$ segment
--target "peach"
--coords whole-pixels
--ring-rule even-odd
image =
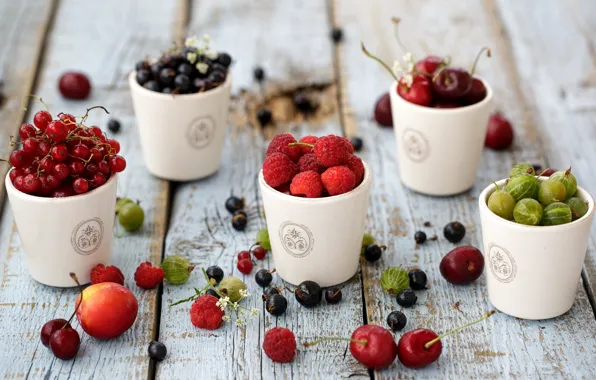
[[[80,306],[77,311],[77,317],[84,331],[89,335],[98,339],[109,339],[114,338],[122,334],[130,328],[136,319],[138,310],[138,301],[131,291],[119,284],[110,282],[105,282],[92,285],[86,288],[82,294],[83,299]],[[80,295],[75,302],[75,308],[79,301]]]

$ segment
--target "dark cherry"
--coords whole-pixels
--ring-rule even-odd
[[[433,74],[437,78],[432,80],[432,89],[440,98],[449,99],[459,99],[465,96],[470,91],[472,84],[472,78],[466,70],[457,68],[443,68],[438,72]]]
[[[73,99],[82,100],[88,98],[91,91],[91,84],[88,78],[85,74],[78,72],[66,72],[60,77],[59,82],[59,90],[62,95],[63,96],[68,99]]]
[[[490,116],[488,124],[485,142],[485,146],[494,150],[503,150],[508,148],[512,144],[514,137],[514,132],[511,124],[501,113],[497,112]]]
[[[322,298],[323,294],[321,287],[317,283],[313,281],[304,281],[296,288],[294,292],[296,300],[302,305],[306,307],[313,307],[319,304]]]
[[[45,347],[49,347],[50,338],[55,332],[64,327],[67,328],[72,328],[68,321],[64,319],[55,319],[47,322],[43,325],[41,331],[40,335],[40,339],[42,343]]]
[[[440,262],[440,272],[445,279],[452,284],[457,285],[465,285],[474,281],[480,277],[484,268],[484,258],[482,254],[477,248],[470,246],[460,246],[450,251]]]
[[[264,247],[258,246],[254,248],[252,252],[255,258],[259,260],[264,260],[268,251],[263,248]]]
[[[398,294],[396,298],[399,305],[403,307],[412,307],[416,302],[418,298],[417,297],[415,293],[412,289],[409,288],[404,290],[399,293]]]
[[[281,294],[281,290],[275,286],[271,286],[267,288],[266,288],[263,293],[262,298],[264,301],[269,297],[273,296],[275,294]]]
[[[432,96],[431,83],[430,79],[423,75],[418,74],[414,76],[412,84],[409,88],[403,76],[400,80],[397,90],[398,94],[405,100],[411,103],[423,106],[430,106],[433,100]]]
[[[72,359],[77,355],[80,345],[80,337],[77,331],[71,328],[64,328],[55,332],[51,336],[49,342],[49,346],[54,355],[58,358],[64,360],[68,360]]]
[[[487,91],[482,81],[473,77],[471,87],[469,91],[464,98],[464,103],[467,105],[471,105],[477,103],[481,101],[486,97]]]
[[[332,287],[325,290],[325,299],[328,304],[335,304],[339,303],[342,299],[342,292],[340,288],[336,287]]]
[[[114,133],[118,133],[120,130],[121,126],[120,121],[119,121],[116,119],[110,119],[108,123],[108,128],[110,131]]]
[[[415,240],[417,244],[422,244],[427,241],[427,236],[425,232],[421,231],[416,231],[414,237]]]
[[[378,99],[375,105],[374,116],[376,122],[380,125],[386,127],[393,127],[392,113],[391,108],[390,97],[389,93],[385,93]]]
[[[247,223],[247,217],[243,214],[235,214],[232,219],[232,226],[235,230],[239,231],[243,231],[246,227]]]
[[[416,62],[415,67],[415,71],[430,76],[441,66],[445,64],[442,58],[437,56],[428,56],[423,59]]]

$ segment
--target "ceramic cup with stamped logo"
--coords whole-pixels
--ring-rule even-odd
[[[509,221],[493,213],[487,206],[488,198],[495,190],[495,185],[490,185],[480,194],[479,203],[482,230],[485,265],[489,299],[496,308],[505,313],[519,318],[535,320],[553,318],[565,313],[572,307],[579,284],[583,262],[585,257],[595,208],[593,199],[587,191],[578,187],[576,196],[589,203],[588,212],[583,217],[570,223],[552,226],[528,226]],[[497,183],[501,187],[506,180]]]
[[[74,272],[82,284],[90,282],[90,271],[96,264],[110,264],[112,249],[117,176],[113,175],[104,185],[85,194],[63,198],[46,198],[29,195],[15,189],[7,174],[5,184],[29,272],[36,281],[46,285],[58,287],[76,287],[68,273]]]
[[[486,97],[476,104],[455,108],[435,108],[420,106],[404,100],[397,92],[397,82],[393,83],[389,91],[390,95],[395,137],[397,145],[399,174],[402,182],[406,187],[423,194],[437,196],[445,196],[461,193],[471,188],[476,180],[476,173],[479,166],[484,145],[488,120],[493,108],[492,102],[493,92],[487,82],[483,81],[487,91]]]
[[[323,286],[333,286],[346,281],[357,273],[361,250],[372,179],[368,166],[364,163],[365,173],[362,183],[352,191],[336,196],[324,198],[304,198],[287,195],[272,188],[265,181],[261,170],[259,176],[259,184],[263,199],[267,225],[276,272],[287,282],[296,285],[306,280],[314,281]]]
[[[145,89],[135,81],[136,71],[129,74],[129,80],[134,108],[140,135],[144,160],[149,171],[153,175],[160,178],[177,181],[197,180],[214,174],[219,168],[225,137],[231,86],[231,75],[227,76],[226,81],[221,85],[208,91],[191,94],[175,95],[158,93]]]

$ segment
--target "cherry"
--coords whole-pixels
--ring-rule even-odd
[[[74,72],[70,71],[65,73],[60,77],[59,82],[59,90],[62,95],[66,98],[71,99],[79,99],[77,100],[85,99],[88,97],[91,91],[91,84],[88,78],[85,74],[78,72]]]
[[[91,175],[91,176],[97,173],[98,173],[99,170],[97,165],[92,163],[86,165],[86,174]]]
[[[39,140],[34,137],[28,137],[30,138],[26,138],[23,142],[23,151],[28,154],[34,154],[38,151],[39,147]]]
[[[45,130],[47,126],[53,119],[50,113],[47,111],[41,110],[43,111],[38,111],[34,116],[34,117],[33,121],[35,126],[39,129],[43,131]]]
[[[61,121],[53,121],[49,123],[45,131],[48,137],[55,142],[60,142],[65,140],[68,134],[68,127]]]
[[[122,172],[126,167],[126,162],[124,158],[120,156],[116,155],[114,155],[109,158],[109,166],[111,171],[115,173]]]
[[[397,355],[399,360],[405,367],[412,368],[422,368],[432,363],[438,359],[442,352],[442,339],[463,329],[480,322],[486,319],[495,313],[493,309],[477,320],[449,331],[441,335],[437,334],[431,330],[427,329],[418,329],[405,333],[400,339],[397,346]]]
[[[432,82],[432,90],[440,97],[446,99],[457,99],[461,98],[469,92],[472,84],[472,78],[466,70],[457,68],[441,68],[435,75]]]
[[[10,155],[8,160],[10,165],[16,168],[21,168],[27,166],[31,161],[29,157],[25,151],[21,150],[14,150]]]
[[[379,125],[389,127],[393,127],[392,113],[391,109],[390,96],[388,92],[380,97],[377,101],[375,107],[374,113],[374,117],[376,121]]]
[[[19,128],[19,135],[21,139],[23,141],[30,137],[34,137],[36,135],[36,131],[34,126],[30,124],[22,124]]]
[[[77,355],[80,345],[80,337],[77,331],[71,328],[64,328],[55,332],[50,338],[49,345],[52,352],[58,359],[67,360],[73,359]]]
[[[89,189],[89,183],[86,179],[82,178],[78,178],[74,180],[73,185],[73,189],[76,194],[82,194],[88,191]]]
[[[486,147],[496,150],[503,150],[508,148],[512,144],[514,137],[514,132],[511,123],[500,113],[498,112],[491,115],[489,119],[485,143]]]
[[[411,86],[408,86],[404,77],[401,78],[397,87],[398,94],[405,100],[411,103],[423,106],[430,106],[432,102],[432,98],[431,83],[429,79],[423,75],[417,75],[414,76]]]
[[[50,154],[52,158],[56,161],[61,162],[66,161],[68,158],[68,148],[63,144],[55,144],[50,150]]]
[[[415,72],[423,74],[430,76],[439,68],[446,65],[446,63],[441,57],[435,56],[428,56],[423,59],[418,61],[415,65]]]
[[[464,103],[467,105],[471,105],[477,103],[481,101],[486,97],[487,91],[482,81],[473,77],[470,89],[464,98]]]
[[[29,194],[33,194],[39,191],[41,187],[41,182],[39,178],[34,174],[28,174],[24,177],[23,182],[23,191]]]
[[[43,325],[41,331],[40,335],[40,339],[42,343],[45,347],[49,347],[50,338],[53,334],[55,332],[63,328],[72,328],[68,321],[64,319],[55,319],[47,322]]]
[[[103,136],[103,133],[101,129],[97,126],[94,126],[90,127],[90,129],[91,132],[94,136],[99,137]]]
[[[53,189],[52,189],[51,185],[47,180],[47,176],[44,174],[40,174],[39,178],[41,185],[41,186],[38,192],[38,195],[45,196],[50,195]]]
[[[248,259],[246,260],[251,260],[251,257],[249,252],[247,251],[241,251],[237,254],[237,258],[239,261],[241,260]]]
[[[258,246],[253,250],[253,254],[255,257],[256,258],[260,260],[264,260],[266,256],[267,252],[263,247]]]
[[[479,278],[483,271],[484,267],[484,258],[481,252],[477,249],[471,246],[460,246],[452,250],[441,260],[440,267],[440,272],[445,279],[452,284],[457,285],[464,285],[472,282]]]
[[[253,264],[251,260],[249,259],[243,259],[238,261],[237,267],[240,272],[244,274],[250,274],[253,268]]]

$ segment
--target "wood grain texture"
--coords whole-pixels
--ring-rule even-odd
[[[3,37],[3,42],[0,46],[0,158],[7,159],[14,148],[9,144],[11,134],[17,136],[18,128],[25,114],[21,104],[22,98],[31,92],[40,61],[40,57],[46,34],[51,23],[56,5],[55,1],[28,0],[16,2],[1,2],[0,7],[0,33]],[[1,162],[0,167],[0,178],[4,179],[9,167],[6,163]],[[3,179],[0,184],[0,208],[3,202],[5,194]]]
[[[270,256],[263,262],[258,261],[251,275],[243,276],[236,268],[236,253],[247,248],[255,241],[256,232],[266,226],[261,214],[261,203],[257,180],[267,142],[253,129],[231,127],[224,149],[221,169],[213,177],[179,186],[174,196],[171,222],[166,241],[166,256],[177,254],[187,257],[200,268],[218,264],[225,272],[243,279],[252,294],[244,306],[258,308],[261,312],[258,318],[250,319],[244,332],[229,322],[216,331],[200,330],[191,325],[189,315],[190,303],[167,309],[168,304],[191,295],[195,286],[201,287],[206,283],[200,274],[193,273],[190,282],[181,286],[164,286],[160,338],[170,350],[169,358],[157,366],[157,379],[198,378],[202,374],[214,379],[253,378],[278,379],[301,378],[305,379],[346,377],[367,378],[369,373],[349,356],[343,359],[345,344],[324,344],[306,349],[299,343],[320,336],[348,335],[363,321],[360,278],[356,276],[343,288],[344,302],[334,306],[324,304],[314,309],[301,308],[292,295],[286,292],[289,303],[287,313],[276,319],[264,310],[260,296],[262,292],[253,279],[257,269],[274,267]],[[236,61],[233,68],[234,92],[241,88],[258,91],[252,76],[253,66],[262,65],[270,78],[285,83],[329,82],[333,80],[332,52],[326,4],[319,1],[295,1],[282,3],[271,1],[245,1],[194,2],[189,33],[208,33],[219,50],[229,51]],[[292,364],[274,364],[261,350],[264,332],[277,325],[290,328],[297,335],[299,353]],[[245,232],[237,232],[231,228],[231,216],[223,205],[230,193],[246,198],[249,222]],[[300,124],[291,129],[294,135],[342,133],[336,116],[316,129]],[[282,284],[278,276],[274,276],[274,284]]]
[[[58,317],[68,317],[74,308],[76,289],[55,289],[38,284],[29,277],[19,239],[8,203],[5,208],[1,228],[2,239],[0,253],[1,280],[0,285],[0,341],[9,343],[0,345],[0,378],[86,378],[139,379],[148,377],[150,364],[146,352],[148,343],[156,334],[157,291],[143,291],[134,284],[133,274],[139,263],[145,261],[160,262],[166,225],[169,184],[150,176],[144,167],[127,82],[125,76],[139,59],[168,47],[175,17],[175,3],[158,1],[128,2],[124,4],[116,0],[94,3],[65,0],[60,3],[53,32],[49,38],[36,92],[44,98],[54,113],[62,111],[81,116],[90,105],[104,105],[112,115],[93,111],[88,121],[105,128],[109,116],[121,120],[122,129],[117,137],[122,147],[121,154],[127,158],[128,164],[126,171],[119,176],[118,195],[140,200],[146,214],[144,227],[139,231],[114,240],[113,263],[123,270],[128,286],[139,299],[139,312],[136,324],[121,337],[108,341],[98,341],[83,334],[79,355],[74,360],[64,362],[53,358],[52,353],[39,343],[39,330],[46,321]],[[91,98],[83,102],[67,101],[60,96],[57,90],[58,77],[67,69],[84,70],[94,83]],[[34,103],[28,116],[29,121],[40,107]]]
[[[383,269],[389,266],[420,267],[428,273],[431,289],[419,293],[418,306],[404,311],[409,319],[405,331],[423,327],[443,332],[480,316],[490,308],[484,278],[467,287],[451,286],[441,276],[438,268],[441,257],[454,247],[442,237],[443,226],[450,221],[459,220],[467,227],[467,234],[461,245],[481,246],[481,235],[476,198],[489,180],[506,177],[512,163],[522,160],[541,162],[540,141],[526,96],[526,87],[518,84],[520,77],[503,28],[490,4],[473,1],[451,2],[432,1],[416,2],[375,0],[362,7],[359,1],[334,1],[334,23],[343,28],[345,39],[340,57],[341,104],[349,107],[344,113],[345,122],[357,125],[366,147],[362,157],[368,162],[375,179],[369,213],[369,230],[390,248],[377,266],[365,265],[363,269],[365,303],[369,322],[384,325],[388,313],[399,308],[395,300],[382,292],[379,286],[379,279]],[[389,62],[403,55],[394,38],[390,16],[402,17],[401,38],[418,58],[430,53],[452,56],[456,65],[468,66],[479,49],[486,45],[493,49],[493,58],[481,61],[479,73],[493,85],[497,104],[514,123],[517,141],[511,151],[497,153],[485,151],[476,186],[467,194],[446,198],[432,198],[417,194],[402,187],[398,177],[393,130],[380,128],[371,120],[375,99],[390,88],[391,77],[376,63],[364,57],[358,44],[362,39],[369,50]],[[570,313],[554,320],[529,322],[498,314],[486,322],[445,340],[442,356],[438,362],[422,370],[407,370],[398,361],[388,370],[376,372],[375,378],[593,378],[593,370],[590,362],[596,351],[592,340],[584,338],[596,334],[596,323],[584,288],[579,284],[576,302]],[[413,235],[416,230],[424,230],[428,235],[439,234],[438,242],[429,241],[416,250]],[[515,22],[531,29],[532,24],[520,14]],[[424,228],[424,221],[431,221],[434,227]],[[453,306],[459,301],[461,312]]]

